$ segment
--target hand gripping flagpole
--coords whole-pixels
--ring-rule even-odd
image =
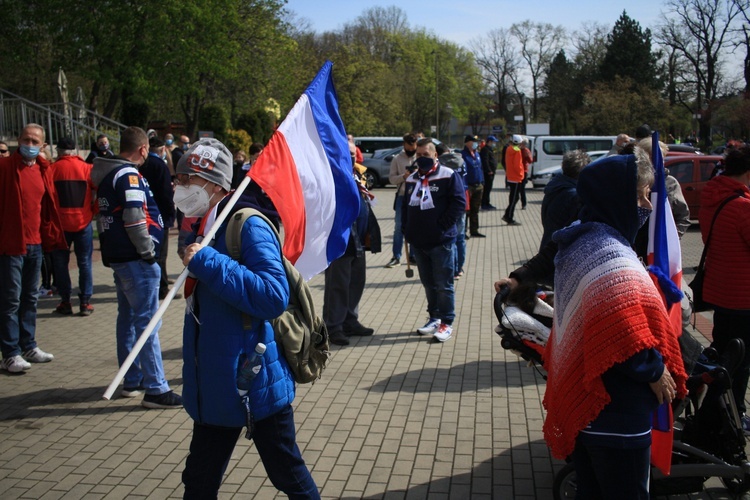
[[[129,369],[168,308],[177,291],[181,288],[187,278],[189,271],[186,266],[179,276],[156,312],[140,336],[114,378],[107,388],[102,398],[109,401],[117,387],[122,380]],[[248,172],[227,203],[225,207],[217,217],[213,225],[200,243],[201,248],[207,246],[213,239],[215,234],[229,215],[231,210],[237,202],[244,192],[251,180]]]

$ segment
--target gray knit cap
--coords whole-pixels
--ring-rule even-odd
[[[213,138],[203,138],[191,146],[179,160],[176,169],[177,174],[195,175],[220,186],[227,191],[231,191],[231,182],[233,174],[233,158],[226,146],[218,140]]]

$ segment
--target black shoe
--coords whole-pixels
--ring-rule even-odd
[[[183,406],[182,397],[172,391],[169,391],[165,393],[157,395],[150,395],[146,394],[142,402],[143,407],[151,409],[165,409],[180,408]]]
[[[507,215],[505,215],[500,219],[503,221],[507,223],[507,224],[511,224],[512,220],[507,217]]]
[[[334,332],[329,332],[329,339],[330,343],[337,345],[345,346],[350,344],[348,339],[342,331],[336,331]]]
[[[515,220],[509,220],[511,221],[507,223],[510,225],[512,225],[516,226],[521,225],[521,223]]]
[[[468,240],[472,237],[471,236],[470,234],[466,234],[465,237],[466,240]]]
[[[484,205],[480,208],[483,210],[491,211],[497,209],[495,206],[491,205]]]
[[[366,327],[358,322],[355,326],[349,327],[345,326],[344,335],[347,336],[369,336],[374,334],[374,329]]]
[[[477,238],[485,238],[486,236],[484,234],[477,232],[473,233],[471,233],[471,236]]]

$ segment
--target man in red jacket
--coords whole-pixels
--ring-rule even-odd
[[[79,294],[80,304],[79,315],[88,316],[93,313],[94,309],[90,302],[93,291],[92,271],[93,231],[91,224],[94,212],[94,197],[92,193],[95,188],[91,181],[91,164],[87,163],[77,155],[75,142],[71,138],[65,137],[58,141],[57,148],[58,160],[51,166],[52,178],[55,186],[57,205],[67,245],[66,249],[53,252],[52,257],[56,283],[62,300],[54,311],[64,315],[72,314],[71,296],[72,288],[69,270],[70,246],[73,243],[79,272]]]
[[[49,251],[65,248],[65,240],[55,203],[55,193],[49,170],[49,163],[40,153],[46,146],[44,129],[38,124],[27,124],[18,138],[19,149],[9,157],[0,158],[0,218],[3,222],[0,226],[0,319],[0,349],[3,357],[0,368],[12,373],[18,373],[31,368],[30,362],[39,363],[51,361],[54,356],[39,349],[35,340],[37,300],[43,249]]]

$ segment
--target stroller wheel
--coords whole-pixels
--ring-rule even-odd
[[[574,499],[577,491],[576,474],[573,462],[566,464],[555,476],[553,484],[553,496],[555,500]]]

